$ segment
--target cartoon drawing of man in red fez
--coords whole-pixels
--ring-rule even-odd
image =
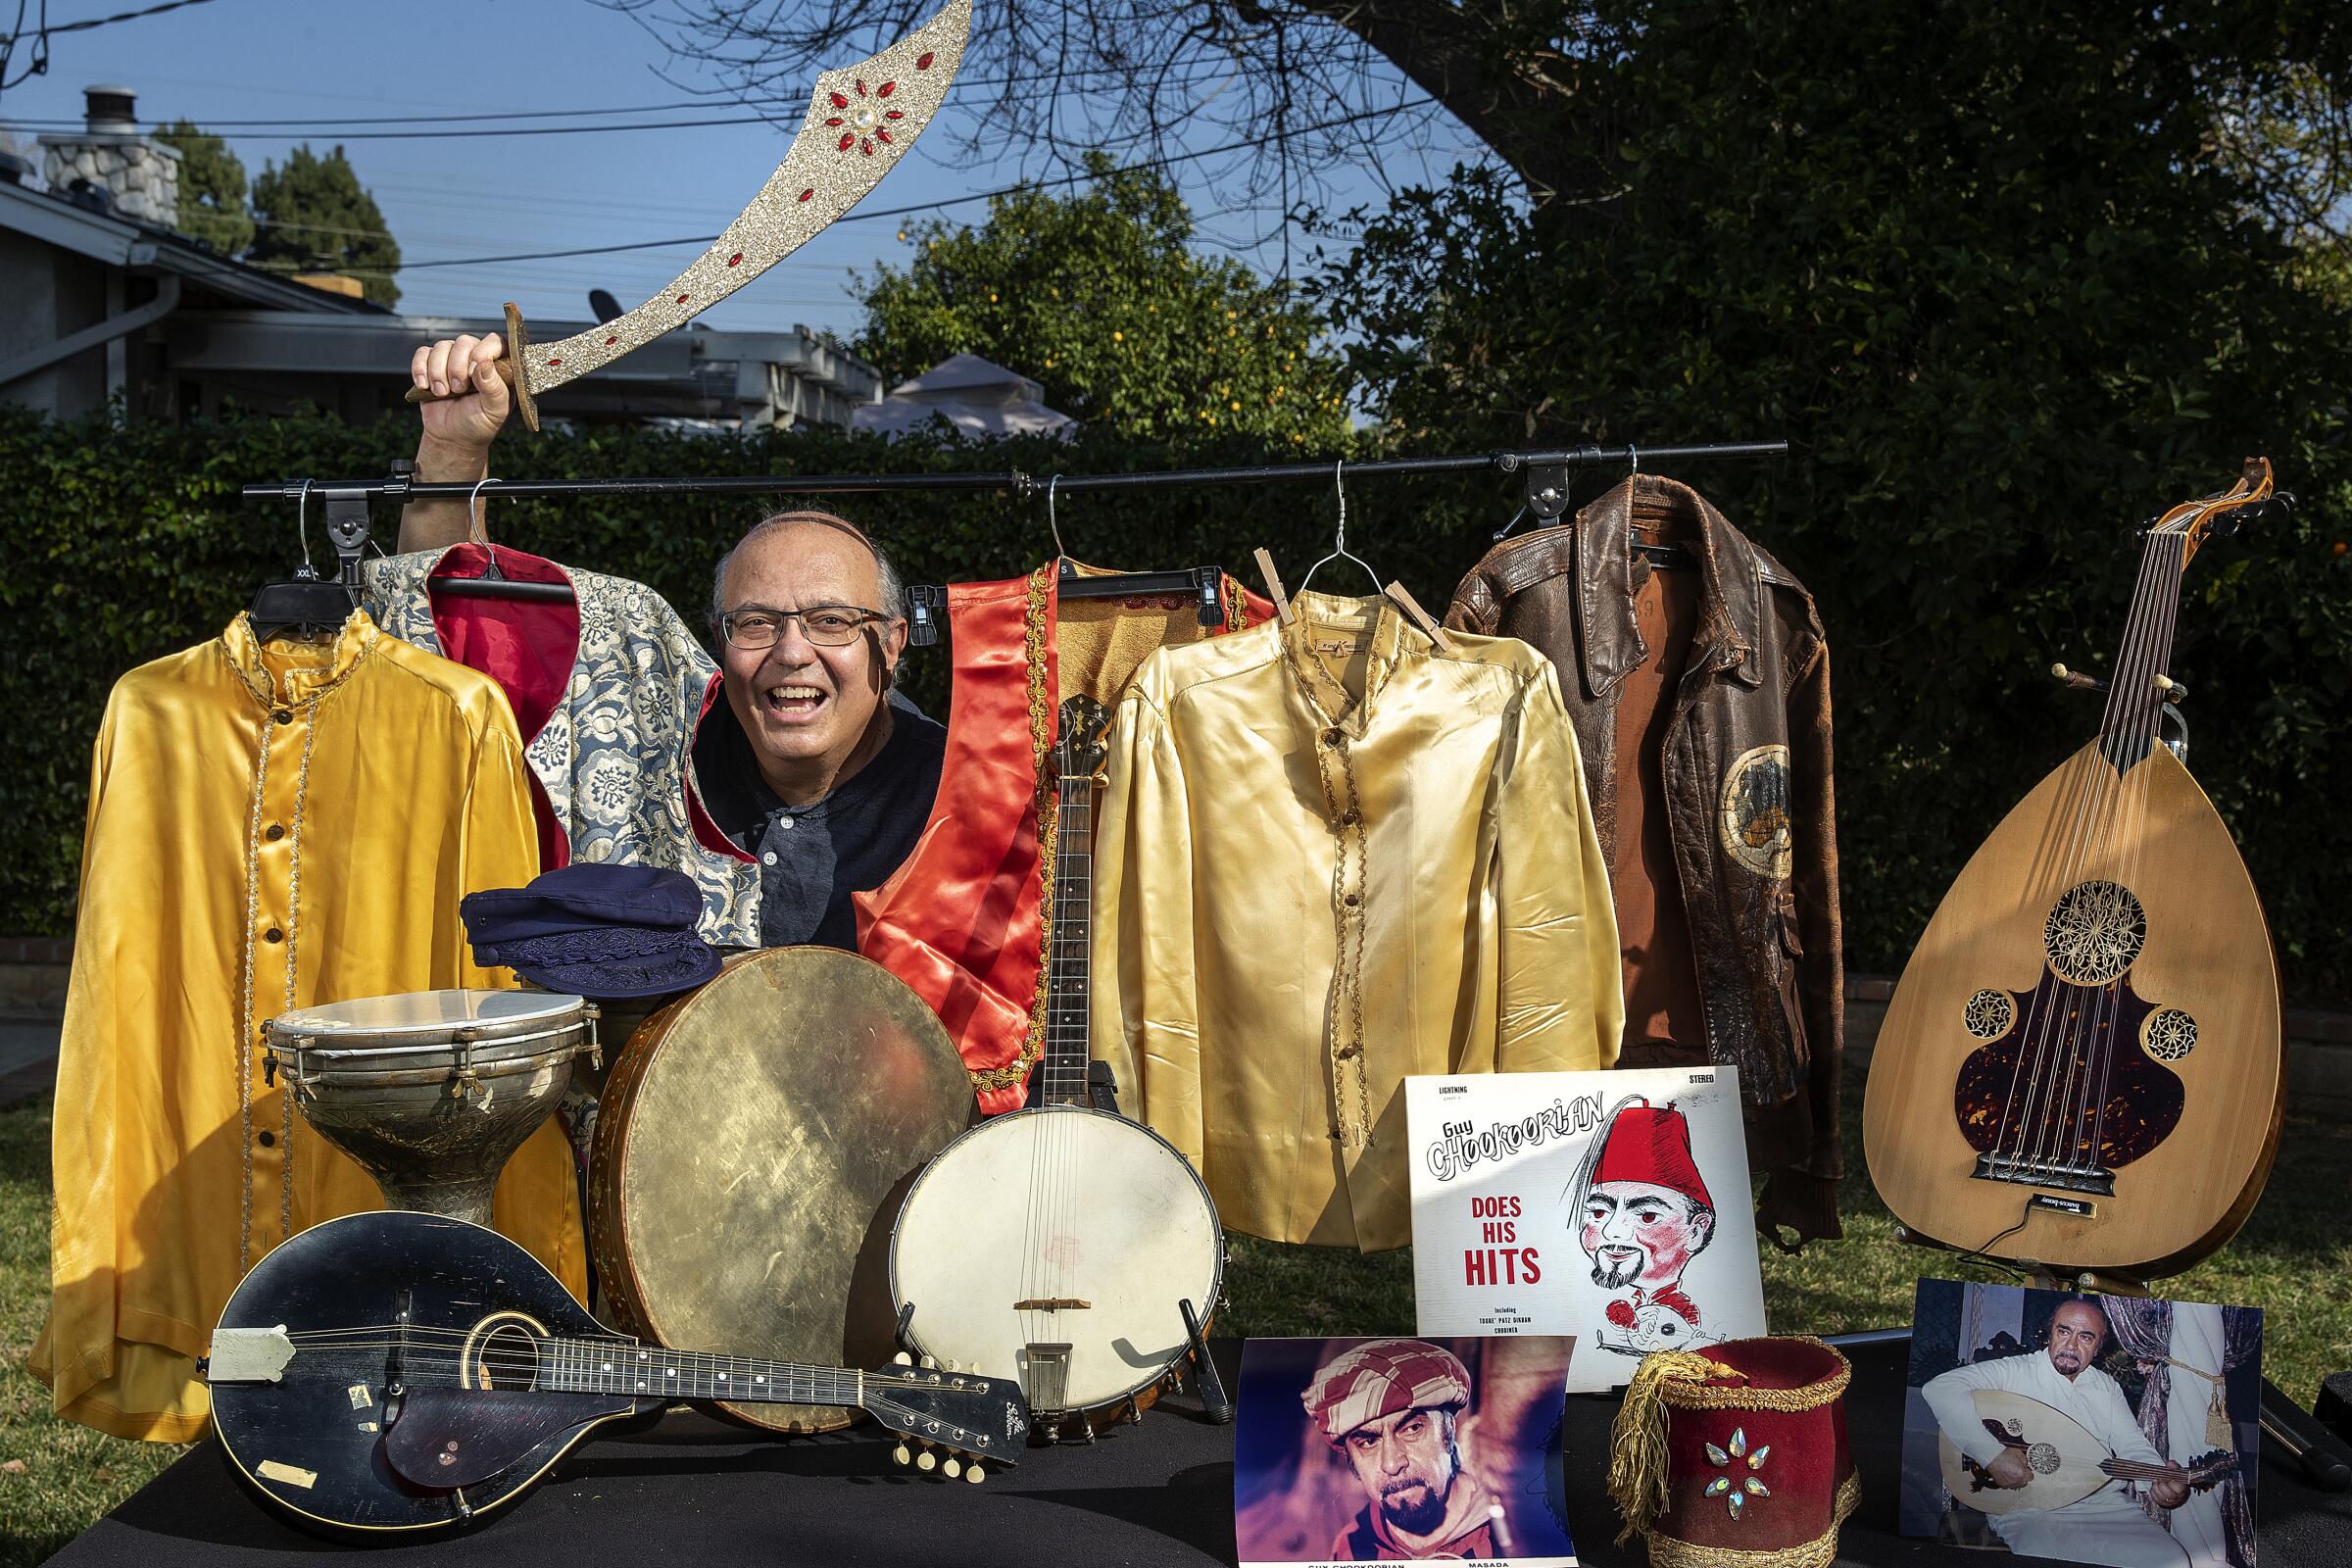
[[[1471,1378],[1461,1360],[1444,1347],[1409,1338],[1359,1342],[1322,1366],[1300,1397],[1311,1421],[1348,1460],[1369,1500],[1338,1534],[1323,1557],[1329,1561],[1484,1560],[1506,1555],[1495,1539],[1502,1510],[1485,1485],[1464,1467],[1459,1421],[1472,1397]]]
[[[1606,1327],[1595,1336],[1600,1347],[1633,1356],[1705,1343],[1699,1306],[1680,1287],[1689,1262],[1708,1246],[1716,1229],[1715,1207],[1695,1163],[1688,1121],[1674,1106],[1652,1107],[1644,1097],[1634,1096],[1618,1102],[1591,1147],[1567,1195],[1595,1285],[1621,1294],[1606,1306]]]

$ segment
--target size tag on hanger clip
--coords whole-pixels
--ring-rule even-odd
[[[1295,613],[1269,552],[1265,547],[1257,547],[1252,554],[1276,610],[1278,624],[1287,626],[1292,622]]]
[[[1384,594],[1403,611],[1431,639],[1440,652],[1450,654],[1455,651],[1455,645],[1449,635],[1440,623],[1431,617],[1399,581],[1391,581],[1384,590]]]

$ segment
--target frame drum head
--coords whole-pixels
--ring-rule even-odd
[[[892,1220],[925,1162],[959,1134],[973,1114],[969,1078],[940,1020],[906,985],[867,958],[825,947],[776,948],[731,959],[719,977],[650,1017],[613,1062],[597,1121],[591,1158],[591,1243],[600,1277],[620,1326],[671,1348],[863,1368],[886,1362],[897,1347],[888,1274]],[[721,1407],[757,1425],[790,1433],[845,1427],[854,1413],[842,1407],[725,1403]]]

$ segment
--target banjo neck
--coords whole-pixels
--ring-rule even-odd
[[[1096,780],[1092,775],[1063,775],[1056,782],[1057,818],[1048,964],[1046,1019],[1039,1098],[1041,1104],[1090,1106],[1089,1066],[1091,1055],[1091,926],[1093,815]]]

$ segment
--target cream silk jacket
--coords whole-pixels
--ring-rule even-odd
[[[258,644],[242,615],[220,638],[132,670],[113,690],[97,741],[53,1130],[52,1308],[31,1359],[60,1415],[124,1438],[186,1442],[202,1435],[210,1405],[194,1367],[242,1270],[291,1233],[337,1215],[383,1206],[374,1180],[317,1137],[263,1072],[266,1023],[287,1008],[408,991],[513,983],[472,963],[458,909],[465,893],[523,884],[537,872],[537,853],[516,729],[501,690],[488,678],[385,635],[357,612],[329,644]],[[496,1194],[496,1221],[577,1293],[584,1291],[584,1249],[569,1149],[551,1122],[510,1160]]]
[[[1125,1104],[1198,1164],[1228,1227],[1272,1240],[1387,1249],[1409,1241],[1404,1075],[1603,1068],[1617,1057],[1623,1011],[1614,911],[1569,722],[1550,662],[1521,641],[1456,633],[1445,654],[1386,601],[1302,593],[1295,620],[1150,656],[1116,709],[1095,863],[1092,1028],[1096,1054],[1114,1063]]]

